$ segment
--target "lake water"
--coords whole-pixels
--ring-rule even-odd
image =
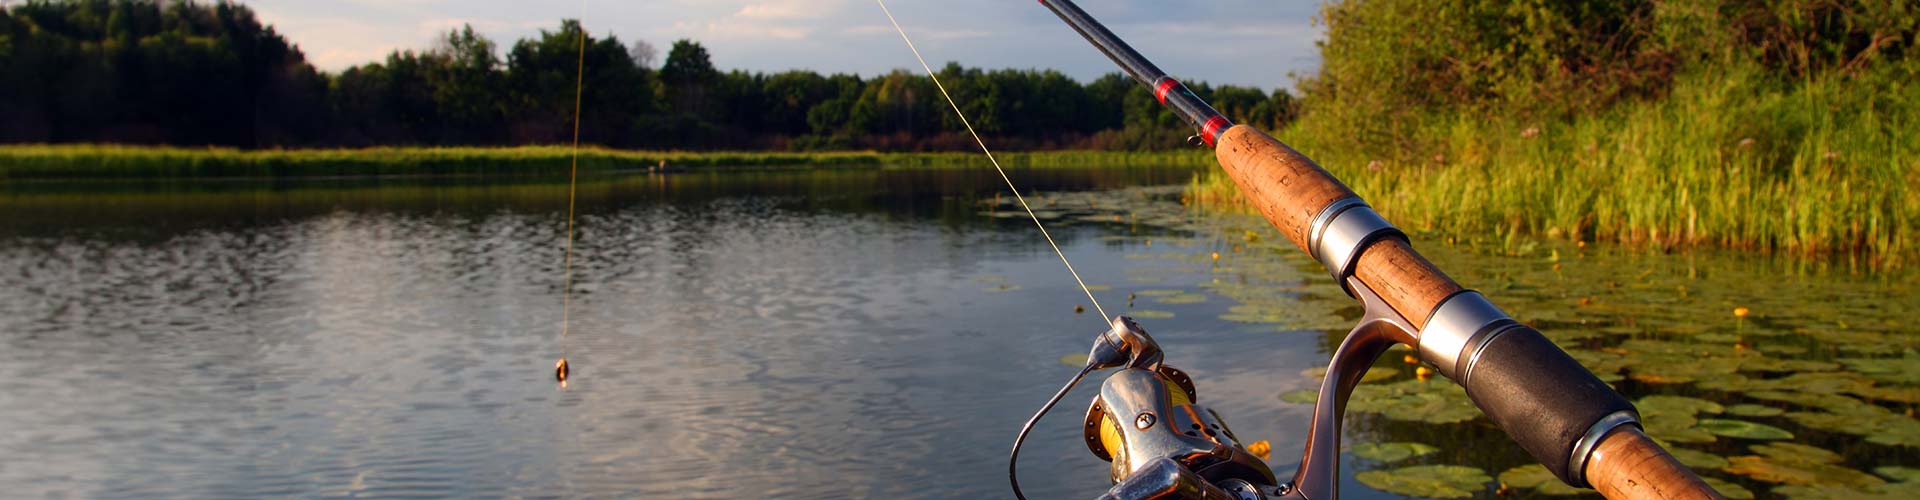
[[[1075,369],[1061,359],[1082,352],[1104,323],[989,169],[775,171],[582,178],[569,333],[560,336],[565,180],[406,179],[168,183],[0,184],[0,489],[7,497],[208,498],[244,497],[973,498],[1006,496],[1005,453],[1020,425]],[[1920,434],[1914,275],[1728,253],[1646,253],[1561,241],[1482,245],[1416,233],[1415,245],[1455,277],[1544,331],[1641,402],[1652,434],[1683,450],[1703,475],[1761,496],[1911,492]],[[1200,400],[1226,416],[1242,439],[1271,441],[1271,463],[1284,478],[1297,464],[1310,407],[1297,402],[1358,310],[1301,254],[1256,218],[1191,209],[1178,202],[1193,170],[1041,169],[1012,172],[1108,313],[1133,313],[1198,383]],[[1396,351],[1383,358],[1349,416],[1348,444],[1418,442],[1409,456],[1351,453],[1343,464],[1346,497],[1495,496],[1502,481],[1523,497],[1526,457],[1443,379],[1421,382]],[[1086,451],[1077,427],[1097,381],[1085,383],[1037,428],[1022,454],[1023,487],[1032,498],[1091,497],[1106,489],[1106,464]],[[1386,492],[1369,487],[1388,471],[1414,476],[1452,465],[1456,488]],[[1834,452],[1830,461],[1778,460],[1789,443]],[[575,373],[565,389],[553,382],[553,361],[566,356]]]

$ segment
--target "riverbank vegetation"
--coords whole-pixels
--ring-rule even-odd
[[[244,150],[233,148],[188,148],[102,145],[0,145],[0,179],[146,179],[169,178],[362,176],[383,175],[566,175],[573,149],[559,146],[488,147],[388,147],[357,149]],[[584,171],[611,171],[752,168],[847,168],[987,167],[987,159],[977,152],[878,152],[642,151],[589,147],[581,149],[579,167]],[[1214,163],[1207,151],[1189,150],[1157,152],[1091,151],[1082,150],[1003,152],[994,154],[1001,164],[1011,168],[1130,167],[1206,167]]]
[[[1878,265],[1911,264],[1920,254],[1920,59],[1914,56],[1920,7],[1906,0],[1773,0],[1732,4],[1702,0],[1541,2],[1345,0],[1323,9],[1322,68],[1289,92],[1195,83],[1192,88],[1238,122],[1272,131],[1331,170],[1401,225],[1463,238],[1514,239],[1533,234],[1584,240],[1605,239],[1661,248],[1703,244],[1809,255],[1842,255]],[[334,74],[314,70],[298,49],[238,4],[94,0],[26,3],[0,7],[0,139],[4,143],[117,143],[182,147],[18,146],[0,149],[0,174],[11,178],[525,173],[562,165],[570,137],[574,73],[582,26],[573,21],[504,47],[466,28],[450,31],[433,49],[404,51]],[[608,36],[587,36],[583,140],[594,145],[582,158],[585,169],[634,169],[652,166],[983,165],[929,80],[905,70],[869,77],[798,70],[772,74],[719,70],[696,41],[676,41],[659,64],[653,47]],[[988,141],[1013,165],[1197,165],[1211,161],[1183,145],[1188,132],[1139,85],[1116,73],[1084,84],[1047,70],[982,70],[948,63],[940,76]],[[1231,183],[1217,174],[1196,182],[1189,197],[1211,206],[1240,207]],[[1058,149],[1157,153],[1038,152]]]
[[[1436,8],[1417,2],[1337,2],[1323,10],[1328,29],[1321,72],[1303,84],[1303,115],[1276,135],[1324,165],[1400,225],[1464,237],[1505,238],[1534,233],[1580,240],[1605,239],[1665,248],[1698,243],[1812,255],[1840,254],[1878,265],[1910,264],[1920,251],[1920,61],[1913,52],[1920,11],[1912,2],[1787,0],[1722,5],[1718,2],[1547,2],[1521,5],[1461,0]],[[1206,203],[1237,207],[1237,192],[1223,174],[1197,182],[1192,196]]]

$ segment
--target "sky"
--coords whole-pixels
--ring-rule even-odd
[[[430,48],[439,34],[467,23],[505,48],[514,41],[556,28],[562,18],[579,18],[596,37],[615,35],[625,44],[641,39],[656,47],[662,60],[674,39],[693,38],[708,49],[716,68],[769,72],[804,68],[826,73],[850,72],[868,76],[918,65],[877,4],[869,0],[585,0],[565,1],[481,0],[239,0],[302,49],[312,63],[328,72],[382,59],[392,50]],[[1293,74],[1307,75],[1319,65],[1315,43],[1324,33],[1312,20],[1318,3],[1304,0],[1198,0],[1178,3],[1148,0],[1080,0],[1080,5],[1162,68],[1185,79],[1268,88],[1293,88]],[[886,4],[935,68],[951,60],[973,68],[1054,68],[1084,82],[1117,68],[1044,7],[1026,0],[892,0]]]

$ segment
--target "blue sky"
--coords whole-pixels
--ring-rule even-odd
[[[466,23],[504,45],[557,25],[561,18],[581,18],[596,36],[616,35],[624,42],[643,39],[663,51],[676,39],[693,38],[707,47],[717,67],[768,72],[799,68],[870,75],[917,65],[872,0],[548,0],[241,0],[300,47],[315,64],[328,72],[375,60],[396,49],[430,47],[437,34]],[[1080,4],[1170,73],[1193,79],[1270,88],[1293,86],[1289,73],[1309,74],[1318,64],[1314,44],[1322,30],[1311,21],[1318,4],[1306,1],[1202,0],[1179,2],[1140,0],[1082,0]],[[1043,7],[1029,0],[892,0],[887,3],[932,64],[955,60],[970,67],[1055,68],[1083,81],[1114,70],[1114,66]]]

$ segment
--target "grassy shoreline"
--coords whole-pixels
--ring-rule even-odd
[[[1468,115],[1443,116],[1415,124],[1428,156],[1393,155],[1402,150],[1369,152],[1353,144],[1352,133],[1311,116],[1275,135],[1316,160],[1402,227],[1509,245],[1530,234],[1581,241],[1606,240],[1655,249],[1708,246],[1813,257],[1844,257],[1872,267],[1903,267],[1920,258],[1920,106],[1920,86],[1896,80],[1881,84],[1833,78],[1785,88],[1738,75],[1702,74],[1682,79],[1666,99],[1626,104],[1604,112],[1568,120],[1478,119]],[[1237,188],[1221,173],[1196,180],[1187,195],[1199,204],[1244,211]]]
[[[1746,142],[1752,131],[1732,130],[1733,117],[1710,118],[1695,108],[1724,109],[1720,104],[1678,101],[1647,105],[1575,123],[1539,124],[1460,122],[1446,130],[1451,159],[1373,159],[1349,149],[1308,122],[1277,135],[1316,159],[1403,227],[1473,240],[1515,244],[1525,236],[1614,241],[1656,249],[1708,246],[1820,257],[1849,256],[1873,267],[1901,267],[1920,255],[1912,236],[1920,233],[1920,146],[1897,139],[1907,119],[1811,127],[1813,132]],[[573,151],[563,146],[258,150],[99,145],[0,145],[0,180],[167,180],[467,175],[474,176],[552,176],[565,174]],[[985,168],[985,157],[975,152],[908,153],[842,152],[666,152],[584,148],[579,159],[582,172],[640,170],[666,163],[685,170],[851,168]],[[1245,210],[1236,187],[1215,169],[1210,151],[1189,150],[1157,153],[1093,151],[1002,152],[995,155],[1008,168],[1164,167],[1195,168],[1205,173],[1187,190],[1192,202],[1217,209]],[[1774,109],[1773,122],[1796,113]]]
[[[104,145],[0,145],[0,179],[172,179],[258,177],[279,178],[342,176],[434,175],[546,175],[566,173],[573,150],[563,146],[478,147],[389,147],[350,149],[241,150],[229,148],[192,148]],[[986,158],[977,152],[889,153],[869,151],[810,152],[762,152],[740,151],[701,152],[620,150],[592,147],[580,149],[581,171],[638,170],[661,165],[690,170],[753,168],[897,168],[985,166]],[[1104,167],[1202,167],[1212,165],[1212,156],[1200,150],[1149,153],[1097,151],[996,152],[1001,165],[1012,168]]]

